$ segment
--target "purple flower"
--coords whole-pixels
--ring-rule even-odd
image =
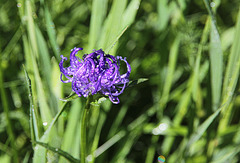
[[[72,89],[79,97],[82,96],[86,97],[98,93],[108,96],[113,103],[118,104],[119,102],[118,96],[123,92],[126,86],[129,81],[129,76],[131,72],[131,67],[124,57],[123,59],[121,56],[114,57],[114,56],[105,53],[101,49],[89,54],[85,54],[83,57],[83,60],[77,57],[76,55],[79,50],[83,50],[83,48],[73,48],[70,57],[70,66],[65,68],[63,66],[63,62],[68,58],[61,56],[62,60],[59,64],[60,70],[62,73],[60,79],[63,83],[67,83],[72,82]],[[119,71],[120,67],[120,61],[125,61],[127,68],[127,72],[121,75]],[[68,80],[65,81],[61,78],[63,73]]]

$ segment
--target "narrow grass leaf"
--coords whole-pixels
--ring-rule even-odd
[[[159,0],[157,1],[158,3],[157,5],[158,9],[157,7],[158,11],[158,28],[160,31],[166,28],[167,26],[167,24],[170,18],[170,14],[168,4],[168,0]]]
[[[40,140],[42,142],[48,142],[48,141],[50,134],[50,133],[53,129],[53,127],[56,122],[66,107],[67,102],[63,103],[61,110],[60,110],[51,122],[47,129],[44,133]]]
[[[223,93],[223,99],[222,103],[224,103],[230,99],[231,99],[233,95],[237,85],[238,79],[239,81],[240,62],[240,37],[239,39],[240,31],[240,10],[239,10],[236,27],[235,30],[235,36],[228,62],[226,73],[224,80]],[[219,127],[219,132],[221,129],[221,131],[225,130],[228,124],[229,119],[228,118],[226,115],[232,115],[231,110],[226,108],[223,109],[222,113],[223,117],[220,122]]]
[[[40,111],[43,122],[47,122],[47,123],[51,121],[52,117],[47,101],[47,97],[45,93],[43,84],[40,75],[38,67],[37,62],[36,60],[40,58],[39,57],[37,42],[35,26],[32,15],[32,6],[30,1],[28,0],[26,2],[27,15],[28,21],[28,34],[30,38],[30,44],[28,48],[31,56],[30,56],[32,64],[32,67],[34,72],[34,76],[37,82],[36,83],[37,92],[38,96],[37,98],[40,106]]]
[[[215,111],[211,116],[207,118],[208,119],[204,121],[197,129],[195,133],[193,133],[188,142],[187,147],[188,148],[190,148],[191,145],[200,139],[203,134],[212,123],[215,118],[217,117],[220,112],[222,108],[221,106],[220,108]]]
[[[155,147],[155,143],[156,145],[159,139],[159,136],[153,135],[152,134],[151,143],[151,144],[149,148],[148,149],[146,158],[145,163],[155,162],[153,161],[154,157],[156,148]]]
[[[97,157],[107,150],[116,143],[120,140],[126,135],[126,131],[122,131],[124,130],[120,131],[116,134],[110,139],[102,145],[97,149],[94,151],[94,157]],[[88,157],[92,157],[90,154]]]
[[[61,102],[59,99],[63,98],[63,84],[60,79],[61,72],[59,70],[59,64],[55,58],[53,57],[51,61],[52,65],[51,80],[51,86],[54,96],[58,101],[57,102],[59,106],[58,107],[59,110],[61,108],[59,107]]]
[[[195,65],[193,75],[193,82],[192,80],[193,87],[192,94],[193,92],[193,97],[194,101],[197,101],[198,99],[197,97],[199,93],[198,93],[197,89],[199,86],[201,78],[200,80],[200,74],[203,74],[198,72],[200,72],[200,64],[203,48],[203,47],[207,42],[210,29],[211,25],[210,17],[208,17],[208,18],[205,25],[199,46],[198,45],[198,49]]]
[[[122,26],[121,27],[123,28],[127,26],[129,26],[134,22],[137,12],[138,11],[141,0],[134,0],[130,1],[130,2],[123,14]]]
[[[53,87],[51,87],[51,85],[52,77],[50,72],[52,72],[52,64],[50,60],[50,55],[47,46],[46,42],[40,30],[37,25],[35,25],[36,31],[36,37],[39,49],[39,55],[40,63],[41,63],[39,67],[43,70],[42,73],[43,71],[44,78],[46,82],[45,84],[47,89],[44,90],[46,90],[46,94],[49,100],[48,100],[53,111],[54,109],[55,113],[58,111],[58,107],[56,99],[54,96],[52,91]]]
[[[234,147],[230,147],[232,148],[227,151],[229,152],[224,152],[224,154],[221,154],[219,158],[218,156],[218,158],[213,160],[211,163],[217,163],[224,162],[222,163],[227,162],[231,162],[235,156],[239,154],[240,150],[239,144],[238,146]],[[225,148],[226,150],[226,147]]]
[[[6,47],[3,51],[1,56],[2,58],[2,60],[8,60],[10,58],[9,55],[18,42],[22,35],[22,31],[20,27],[19,27],[12,38],[9,42]]]
[[[59,99],[63,98],[63,84],[59,78],[61,74],[61,72],[59,70],[59,64],[55,58],[54,56],[51,61],[52,65],[51,80],[51,86],[50,86],[52,89],[52,95],[51,95],[53,100],[51,101],[56,101],[55,104],[57,109],[55,110],[60,111],[61,109],[61,107],[62,101]],[[60,137],[62,137],[64,133],[64,119],[62,115],[58,120],[58,133]]]
[[[105,113],[101,110],[100,109],[99,121],[97,121],[97,125],[96,132],[95,132],[93,141],[91,151],[91,156],[94,156],[94,152],[97,148],[99,143],[100,136],[102,129],[104,123],[106,119],[107,118],[106,113]],[[95,159],[95,157],[90,157],[92,158],[90,162],[93,163],[94,163]],[[100,106],[99,106],[96,108],[95,109],[99,110]]]
[[[51,64],[49,52],[47,48],[46,41],[45,41],[43,36],[39,28],[35,24],[36,37],[39,49],[39,54],[40,54],[39,58],[41,61],[41,66],[39,66],[43,71],[45,77],[48,85],[50,88],[51,74],[49,72],[53,71],[51,69]]]
[[[28,19],[27,24],[27,29],[31,45],[31,46],[33,50],[33,52],[35,56],[36,57],[38,58],[39,57],[38,54],[38,49],[36,37],[35,30],[35,24],[33,18],[32,14],[33,15],[32,5],[30,0],[27,0],[26,3],[26,9],[27,21]]]
[[[56,40],[57,40],[56,37],[56,35],[54,23],[52,19],[51,15],[48,8],[46,4],[45,5],[44,11],[45,17],[46,25],[48,36],[50,40],[51,45],[56,58],[58,62],[60,61],[59,48],[59,47]]]
[[[102,32],[101,38],[101,42],[99,42],[99,47],[105,49],[109,46],[111,45],[111,44],[117,36],[119,32],[121,29],[121,25],[122,15],[124,12],[126,5],[127,1],[125,0],[120,0],[122,1],[116,0],[114,0],[112,5],[111,8],[110,13],[109,13],[107,18],[105,22],[104,21],[104,26]]]
[[[32,99],[32,105],[30,107],[30,115],[31,113],[30,119],[32,115],[32,120],[33,126],[29,126],[33,128],[32,129],[34,132],[35,139],[38,140],[39,138],[39,129],[38,125],[40,121],[39,120],[36,112],[36,106],[37,102],[33,100],[35,99],[34,98],[30,98]],[[28,41],[25,35],[23,37],[24,53],[25,51],[26,64],[29,66],[27,67],[30,71],[31,70],[33,69],[33,65],[31,61],[30,47],[29,46]],[[35,79],[33,74],[31,71],[31,74],[26,78],[26,75],[25,78],[28,79],[29,78],[31,82],[31,96],[36,98],[37,94],[36,92],[36,88]],[[35,108],[31,108],[32,106],[35,107]],[[27,83],[28,85],[30,84],[28,83]],[[29,87],[28,88],[29,90]],[[31,119],[30,120],[31,122]]]
[[[137,140],[141,134],[142,130],[140,129],[144,126],[139,125],[141,126],[137,126],[139,127],[133,130],[129,133],[128,134],[126,138],[123,142],[119,144],[120,147],[118,151],[111,162],[118,162],[116,161],[122,162],[126,162],[126,157],[130,151],[132,147]]]
[[[29,150],[25,155],[24,159],[23,159],[22,163],[29,163],[30,161],[30,154],[31,154]]]
[[[230,87],[230,82],[233,80],[237,80],[239,76],[238,77],[239,71],[240,53],[240,36],[239,38],[240,32],[240,9],[238,15],[237,20],[237,24],[236,24],[233,44],[231,49],[231,53],[230,53],[228,62],[225,76],[224,80],[223,95],[227,95],[228,93],[233,91],[235,88],[235,86]]]
[[[159,103],[160,104],[160,108],[163,109],[165,106],[168,100],[169,94],[170,94],[170,90],[172,85],[172,83],[174,76],[175,69],[177,61],[179,45],[180,45],[180,38],[178,35],[175,39],[175,40],[172,45],[170,50],[168,66],[167,71],[167,75],[165,81],[162,95],[161,99]]]
[[[148,81],[148,79],[146,78],[140,78],[136,80],[134,80],[129,82],[127,87],[132,87],[138,84]]]
[[[33,119],[36,119],[33,117],[36,117],[32,114],[34,114],[33,110],[34,110],[33,100],[32,91],[31,85],[31,81],[26,70],[24,66],[23,67],[25,73],[25,77],[27,82],[28,88],[27,86],[28,90],[30,105],[30,112],[29,110],[30,114],[30,131],[32,143],[35,141],[36,141],[36,136],[38,140],[38,128],[36,124],[35,127],[34,126],[34,120],[35,122],[36,123],[36,120]],[[33,147],[35,146],[33,143]]]
[[[127,29],[128,27],[127,25],[122,31],[113,42],[110,46],[106,48],[106,53],[110,53],[109,52],[114,46],[117,42]]]
[[[210,58],[211,78],[211,82],[212,98],[213,110],[216,110],[220,103],[221,97],[222,81],[223,63],[223,53],[222,53],[220,37],[216,26],[212,19],[211,25],[210,38]]]
[[[79,97],[75,92],[71,92],[70,95],[62,99],[59,100],[66,102],[71,101]]]
[[[100,39],[100,37],[102,29],[103,22],[106,15],[108,0],[93,0],[91,16],[90,27],[89,40],[89,44],[88,51],[92,50],[93,49],[98,49],[102,47],[97,46]]]
[[[67,152],[72,153],[73,153],[73,147],[75,143],[72,141],[74,140],[76,135],[77,135],[77,128],[79,128],[79,121],[81,114],[81,110],[82,106],[79,99],[78,100],[74,100],[71,108],[70,109],[69,118],[64,134],[62,142],[61,149]],[[78,145],[79,147],[79,144]]]
[[[38,142],[35,143],[53,152],[58,154],[58,155],[62,156],[71,162],[75,163],[79,163],[81,161],[77,159],[73,157],[73,156],[66,152],[60,149],[52,147],[45,143],[41,142],[36,141]]]
[[[215,112],[216,110],[220,104],[222,88],[222,83],[223,63],[223,55],[222,51],[220,38],[219,33],[217,29],[216,23],[216,19],[211,8],[209,3],[208,0],[203,0],[209,14],[211,18],[211,22],[210,41],[210,50],[209,48],[210,58],[211,79],[211,83],[212,103],[212,107]]]
[[[34,76],[37,82],[36,83],[38,98],[39,103],[40,107],[40,111],[43,122],[43,123],[45,122],[50,123],[52,118],[52,114],[49,107],[47,102],[47,98],[44,87],[42,80],[40,76],[39,71],[37,64],[36,59],[34,55],[31,55],[31,60],[33,64]]]
[[[234,37],[236,30],[236,28],[234,27],[230,28],[229,28],[224,31],[221,35],[222,47],[223,52],[227,51],[229,47],[230,48],[234,42]],[[225,84],[225,80],[226,76],[225,75],[224,82],[224,86]],[[224,87],[223,89],[223,93],[225,91]]]
[[[117,133],[116,132],[119,128],[119,127],[123,120],[127,112],[128,108],[127,104],[126,104],[122,106],[113,123],[109,131],[109,133],[107,137],[109,138],[115,136],[113,135]]]

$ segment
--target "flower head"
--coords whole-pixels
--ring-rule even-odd
[[[83,50],[83,48],[73,48],[70,57],[70,66],[65,68],[63,66],[63,62],[68,58],[61,56],[62,60],[59,64],[60,70],[62,73],[60,79],[63,83],[67,83],[72,82],[72,89],[79,97],[82,96],[86,97],[98,93],[108,96],[113,103],[118,104],[119,102],[118,96],[123,92],[126,86],[129,81],[129,76],[131,72],[131,67],[124,57],[123,59],[121,56],[114,57],[114,56],[105,53],[101,49],[89,54],[85,54],[82,59],[78,58],[76,55],[79,50]],[[127,68],[127,72],[121,75],[119,70],[120,68],[120,61],[125,61]],[[61,78],[63,73],[68,80],[65,81]]]

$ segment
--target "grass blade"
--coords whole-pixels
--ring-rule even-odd
[[[159,19],[158,23],[158,27],[160,31],[166,28],[167,26],[168,20],[169,22],[170,15],[169,8],[167,2],[168,4],[168,0],[158,0],[157,4],[158,2],[157,8],[158,6],[157,10],[158,8],[158,19]]]
[[[44,9],[46,24],[47,31],[50,41],[52,48],[54,52],[56,58],[58,62],[60,61],[59,48],[59,47],[56,41],[57,40],[56,38],[56,34],[53,22],[51,16],[51,15],[47,6],[48,5],[45,5],[45,9]]]
[[[217,117],[220,112],[222,108],[222,107],[218,109],[200,125],[196,131],[190,138],[187,145],[187,148],[191,148],[189,147],[198,140],[200,139],[200,138],[207,129],[211,124],[216,117]]]
[[[210,59],[211,77],[212,103],[212,107],[215,112],[216,110],[220,104],[222,84],[223,62],[223,55],[219,33],[217,29],[215,16],[214,15],[212,11],[209,3],[207,0],[203,0],[206,7],[211,18],[211,22],[210,41],[210,52],[209,50],[210,55]]]
[[[31,45],[33,52],[34,55],[36,55],[34,56],[38,58],[39,57],[38,50],[37,42],[36,37],[35,29],[35,25],[32,14],[33,13],[32,9],[32,5],[30,0],[27,0],[26,3],[26,13],[28,21],[27,22],[27,29]]]
[[[238,144],[236,147],[229,147],[231,148],[227,151],[228,152],[224,151],[224,154],[221,154],[220,157],[218,157],[211,162],[212,163],[228,162],[231,162],[232,161],[234,156],[235,156],[240,152],[240,148]],[[225,147],[225,150],[226,150],[227,147]]]
[[[223,103],[224,103],[230,99],[231,99],[233,95],[236,88],[237,83],[239,79],[240,63],[240,37],[239,39],[240,31],[240,9],[239,11],[237,21],[234,41],[232,46],[231,51],[229,58],[229,61],[227,67],[226,74],[224,79],[223,92]],[[229,119],[227,115],[231,116],[230,115],[231,111],[232,110],[224,108],[222,112],[223,117],[220,122],[219,127],[219,132],[220,130],[224,131],[226,128],[228,124]]]
[[[126,5],[127,1],[125,0],[120,0],[122,1],[116,0],[114,0],[109,14],[105,22],[104,21],[104,26],[102,32],[101,38],[101,42],[99,43],[99,47],[105,49],[109,46],[111,45],[111,44],[117,36],[120,30],[121,30],[121,26],[122,20],[121,22],[122,15],[124,12]],[[114,27],[113,25],[114,23]]]
[[[127,30],[128,26],[126,26],[122,31],[113,42],[108,48],[107,46],[106,53],[110,53],[109,52],[114,46],[122,35],[123,35],[126,30]]]
[[[17,43],[20,39],[22,34],[22,31],[20,27],[19,27],[17,31],[15,33],[11,40],[10,40],[8,44],[2,53],[2,60],[8,59],[10,58],[9,55],[13,49],[13,47],[15,47]]]
[[[75,136],[78,135],[79,135],[79,137],[76,139],[79,139],[80,135],[80,134],[81,133],[77,132],[77,128],[81,128],[77,125],[79,125],[79,121],[81,116],[81,112],[82,112],[80,108],[82,108],[82,106],[79,99],[78,100],[74,100],[71,108],[70,107],[69,119],[64,133],[62,142],[61,149],[69,153],[72,153],[73,157],[74,155],[77,156],[74,154],[74,150],[73,146],[76,145],[77,145],[79,149],[79,144],[75,144],[73,140],[75,140]],[[79,152],[78,155],[79,157]],[[63,161],[62,159],[61,161]]]
[[[176,65],[177,61],[179,45],[180,45],[180,38],[181,37],[177,36],[171,48],[169,56],[168,69],[167,75],[165,81],[163,90],[162,97],[159,103],[160,105],[160,107],[162,110],[165,106],[168,100],[169,95],[172,84],[173,79]]]
[[[50,133],[53,129],[53,127],[56,122],[66,107],[67,102],[65,102],[62,106],[61,110],[60,110],[51,122],[47,129],[44,133],[40,140],[43,142],[48,142],[49,137]]]
[[[132,0],[127,7],[123,14],[122,28],[128,26],[129,26],[134,22],[137,12],[139,8],[140,2],[142,0]]]
[[[60,155],[61,156],[62,156],[71,162],[75,163],[79,163],[81,161],[77,159],[72,156],[66,152],[60,149],[52,147],[45,143],[41,142],[38,142],[37,140],[36,144],[40,145],[45,148],[51,151]]]
[[[37,26],[35,26],[36,36],[37,41],[39,49],[40,58],[39,58],[41,62],[41,65],[43,65],[39,68],[43,69],[44,76],[46,79],[48,85],[50,88],[51,74],[52,73],[48,73],[52,71],[51,69],[51,65],[50,56],[47,48],[46,41],[45,41],[43,36],[40,30]]]
[[[138,84],[142,83],[146,81],[148,81],[148,79],[146,78],[140,78],[136,80],[134,80],[129,82],[127,87],[132,87]]]
[[[233,86],[229,88],[230,84],[232,80],[237,80],[238,78],[239,71],[240,53],[240,45],[239,47],[240,41],[240,36],[239,38],[240,32],[240,10],[239,10],[236,27],[235,30],[235,36],[231,50],[231,53],[230,53],[228,62],[225,76],[224,80],[223,91],[223,95],[227,95],[228,93],[233,91],[235,88],[234,84]]]
[[[216,26],[212,19],[211,22],[210,41],[210,60],[211,76],[211,80],[212,98],[213,110],[216,110],[220,103],[221,96],[222,82],[223,63],[223,53],[222,53],[220,37]]]
[[[99,42],[100,38],[100,36],[102,29],[103,22],[106,15],[106,11],[108,2],[108,0],[93,0],[91,16],[90,26],[89,43],[88,51],[89,51],[93,49],[98,49],[102,47],[97,46]]]
[[[26,70],[24,66],[23,67],[25,73],[25,77],[27,82],[28,87],[28,91],[30,104],[30,131],[32,143],[35,141],[36,141],[36,136],[38,140],[38,128],[36,124],[34,128],[34,119],[36,119],[32,117],[34,117],[33,112],[34,114],[34,109],[33,98],[32,94],[31,81]],[[32,144],[33,147],[36,145]]]

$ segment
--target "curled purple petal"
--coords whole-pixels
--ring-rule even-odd
[[[62,73],[60,78],[63,83],[67,83],[72,82],[72,89],[78,96],[82,96],[86,97],[98,93],[108,96],[112,103],[117,104],[120,102],[118,96],[123,93],[129,80],[129,76],[131,72],[131,65],[127,62],[126,58],[123,58],[120,56],[115,57],[109,54],[105,54],[102,49],[98,50],[94,50],[93,53],[87,54],[84,55],[82,60],[76,56],[79,50],[83,50],[83,48],[73,48],[70,57],[70,66],[65,68],[63,64],[68,58],[61,56],[62,60],[59,64],[60,70]],[[119,70],[120,68],[120,61],[124,61],[127,67],[127,72],[121,75]],[[68,80],[64,81],[61,76],[64,75]]]
[[[76,48],[72,49],[72,51],[70,55],[70,65],[74,67],[77,67],[79,62],[78,58],[76,57],[76,53],[77,54],[79,50],[83,50],[83,48],[78,48],[74,47]]]

